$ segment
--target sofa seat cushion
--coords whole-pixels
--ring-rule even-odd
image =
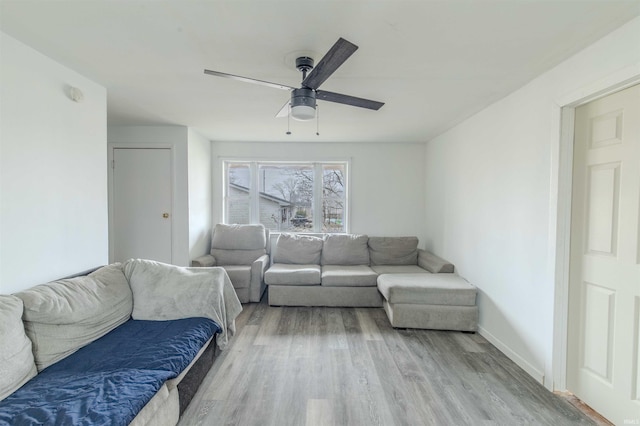
[[[242,250],[222,249],[212,248],[210,252],[215,259],[215,266],[232,265],[250,265],[258,258],[266,253],[266,249],[264,248],[249,250]]]
[[[31,342],[26,336],[22,319],[23,309],[23,303],[21,299],[11,295],[0,295],[0,400],[5,398],[38,373],[34,361]]]
[[[322,286],[329,287],[363,287],[376,286],[378,274],[368,266],[364,265],[324,265],[322,268],[322,273],[321,278]]]
[[[428,271],[414,264],[415,265],[372,265],[370,268],[380,275],[385,274],[410,273],[430,273]]]
[[[369,237],[368,242],[371,265],[417,265],[418,250],[417,248],[418,242],[418,238],[414,236],[410,237]]]
[[[368,239],[368,235],[348,234],[327,234],[324,238],[324,242],[322,250],[321,265],[369,265],[369,252],[367,244]]]
[[[275,263],[265,273],[265,283],[268,285],[320,285],[321,281],[321,269],[319,265],[313,264],[302,265],[298,264],[287,264]]]
[[[113,264],[101,268],[86,276],[60,280],[37,286],[15,294],[24,302],[24,321],[26,334],[32,340],[35,362],[39,371],[104,335],[129,319],[133,308],[133,301],[131,289],[120,264]]]
[[[448,274],[383,274],[377,278],[378,289],[387,301],[392,304],[396,303],[438,305],[470,306],[474,306],[476,301],[476,288],[458,275]]]
[[[251,271],[251,265],[228,265],[222,267],[227,273],[231,281],[234,288],[246,288],[250,287]]]
[[[66,358],[50,366],[0,403],[0,424],[129,424],[143,408],[162,387],[167,380],[177,376],[189,365],[201,348],[220,328],[214,321],[204,318],[189,318],[172,321],[129,321]]]

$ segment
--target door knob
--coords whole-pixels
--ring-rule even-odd
[[[169,213],[163,213],[162,217],[166,219],[167,218],[169,218]]]

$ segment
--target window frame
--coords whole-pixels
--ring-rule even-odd
[[[229,216],[228,193],[228,173],[230,164],[246,164],[249,168],[249,209],[250,223],[260,223],[259,212],[259,169],[261,165],[272,165],[285,166],[289,165],[306,166],[312,166],[314,173],[313,196],[313,218],[322,218],[323,178],[323,167],[329,165],[340,165],[344,167],[344,211],[343,230],[339,233],[349,233],[351,216],[350,176],[351,168],[351,158],[341,158],[306,160],[297,160],[289,159],[285,160],[273,159],[224,157],[219,159],[222,173],[222,198],[222,223],[227,224]],[[312,229],[303,232],[290,230],[282,231],[270,230],[271,233],[287,232],[296,233],[322,233],[323,221],[314,220]]]

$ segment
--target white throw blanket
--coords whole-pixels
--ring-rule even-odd
[[[123,270],[132,290],[133,296],[133,307],[132,318],[138,320],[170,320],[191,317],[206,317],[212,319],[221,326],[222,330],[217,339],[217,344],[220,349],[225,349],[229,339],[235,332],[235,319],[242,310],[242,306],[239,301],[227,273],[220,267],[198,268],[179,267],[149,260],[131,259],[123,263]]]

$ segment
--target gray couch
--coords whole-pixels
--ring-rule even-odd
[[[283,233],[279,235],[272,251],[273,264],[265,273],[265,281],[269,289],[269,304],[279,306],[336,306],[359,307],[383,307],[383,299],[377,287],[377,277],[382,274],[415,273],[434,273],[453,272],[453,265],[426,251],[418,248],[418,239],[414,237],[370,237],[366,235],[344,234],[308,235]]]
[[[216,336],[219,348],[225,347],[229,335],[235,331],[234,320],[242,309],[226,273],[220,268],[182,268],[151,261],[131,260],[122,265],[115,264],[102,267],[90,274],[40,285],[12,295],[0,295],[0,422],[16,423],[6,418],[16,415],[15,405],[4,405],[12,394],[37,376],[51,377],[41,374],[42,370],[59,362],[127,323],[130,318],[138,320],[169,321],[183,318],[206,317],[216,322],[223,330]],[[174,425],[211,365],[215,353],[216,335],[202,345],[194,360],[176,377],[166,381],[129,424],[142,425]],[[99,399],[88,401],[88,410],[104,410],[110,403]],[[50,411],[58,418],[46,420],[46,424],[59,424],[66,414],[55,411]],[[69,400],[70,407],[81,406],[85,402]],[[35,408],[46,402],[44,395],[40,395]],[[57,392],[55,386],[48,388],[50,392]],[[200,366],[204,361],[208,366],[202,370]],[[196,377],[194,371],[200,371]]]

